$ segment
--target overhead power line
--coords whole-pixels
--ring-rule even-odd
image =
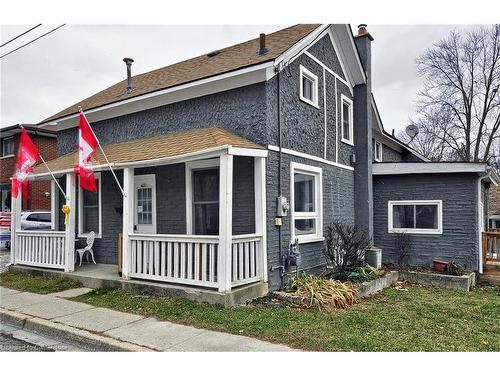
[[[45,36],[55,31],[64,26],[66,25],[64,24],[61,25],[51,30],[28,42],[9,52],[1,56],[0,55],[0,59],[5,57],[18,50],[28,45]]]
[[[38,27],[42,25],[41,23],[37,25],[24,32],[9,40],[1,45],[0,44],[0,48],[15,40],[31,31]]]

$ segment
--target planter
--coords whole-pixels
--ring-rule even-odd
[[[390,286],[397,281],[399,276],[397,271],[390,271],[382,277],[369,281],[363,282],[358,288],[358,298],[362,298],[367,297],[380,291]]]
[[[475,273],[473,272],[464,274],[463,276],[458,276],[442,274],[410,271],[399,271],[399,280],[402,280],[427,285],[451,289],[457,289],[469,292],[471,288],[475,286]]]
[[[436,260],[433,260],[433,267],[436,271],[443,272],[446,270],[446,265],[447,267],[448,262],[443,261],[434,259]]]

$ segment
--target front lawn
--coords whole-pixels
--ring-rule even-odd
[[[482,286],[469,293],[460,291],[406,284],[401,288],[389,288],[374,296],[363,300],[348,309],[329,314],[317,311],[293,309],[280,306],[266,307],[257,305],[232,308],[226,308],[167,297],[155,297],[139,296],[131,291],[106,289],[99,289],[72,299],[98,306],[155,317],[160,319],[203,328],[250,336],[306,350],[324,351],[497,351],[500,347],[500,287]]]
[[[47,294],[80,287],[82,286],[79,282],[65,278],[61,278],[45,276],[39,276],[26,274],[18,271],[8,271],[0,274],[0,285],[7,288],[30,292],[41,294]]]

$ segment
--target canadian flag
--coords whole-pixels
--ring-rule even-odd
[[[11,193],[14,198],[16,198],[21,190],[25,199],[28,198],[29,191],[28,190],[28,183],[27,176],[33,171],[33,167],[40,158],[40,154],[37,148],[32,141],[24,128],[22,127],[16,163],[16,171],[13,177],[12,184],[12,189]]]
[[[78,165],[75,166],[75,174],[80,175],[80,188],[93,192],[97,192],[96,180],[93,172],[91,168],[91,160],[95,153],[95,151],[98,145],[98,141],[95,136],[86,117],[82,111],[80,111],[79,122],[79,133],[78,156]]]

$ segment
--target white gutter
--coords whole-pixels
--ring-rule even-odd
[[[458,162],[456,163],[452,162],[448,163],[444,162],[396,162],[394,163],[374,163],[372,167],[373,175],[413,174],[434,173],[480,173],[487,174],[490,172],[487,167],[486,163],[465,163]]]

